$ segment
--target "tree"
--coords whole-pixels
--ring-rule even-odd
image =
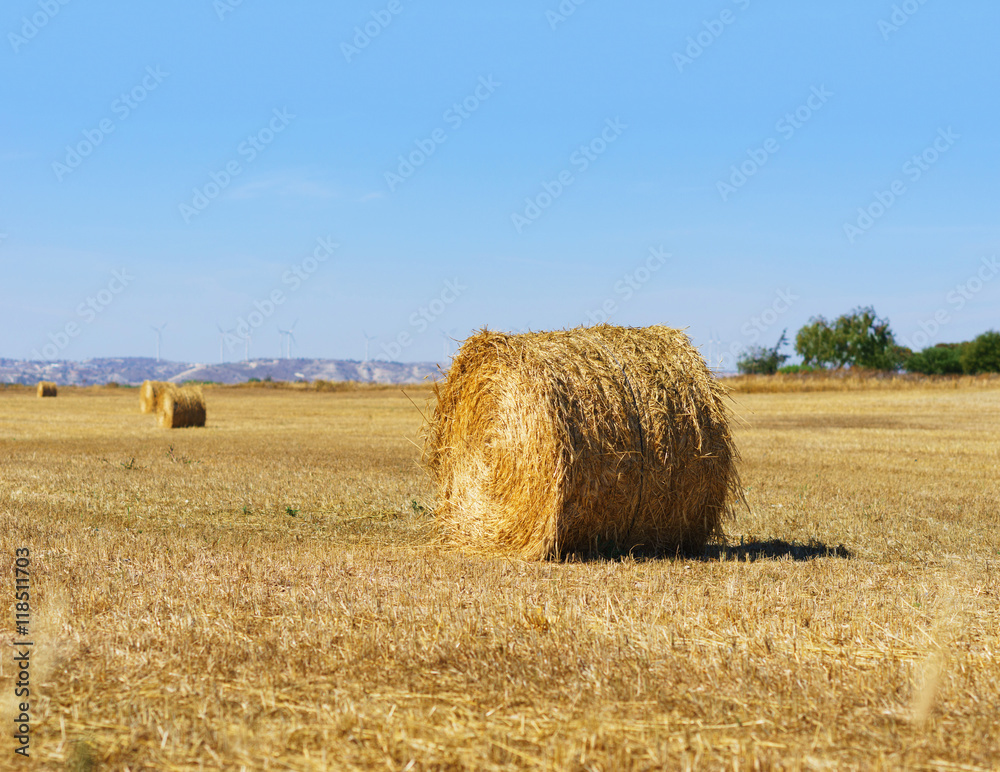
[[[737,363],[737,368],[741,374],[763,374],[768,375],[775,374],[778,370],[789,357],[789,355],[780,353],[780,349],[787,345],[787,330],[785,330],[774,347],[769,349],[761,346],[751,346],[740,358]]]
[[[872,307],[859,307],[850,313],[840,316],[832,323],[821,317],[814,317],[796,336],[795,351],[802,356],[804,364],[839,367],[852,367],[879,370],[897,370],[903,360],[903,350],[896,343],[888,320],[879,318]]]
[[[938,375],[961,374],[963,370],[962,358],[963,348],[968,344],[956,343],[949,344],[938,344],[913,354],[904,363],[904,369],[908,372],[929,375]]]
[[[962,362],[963,370],[968,374],[991,373],[1000,373],[1000,332],[994,331],[988,331],[978,336],[972,341],[966,344],[962,354]]]
[[[811,318],[809,324],[800,329],[796,336],[794,349],[803,359],[803,364],[807,366],[827,367],[833,365],[836,359],[834,331],[829,322],[823,316]]]

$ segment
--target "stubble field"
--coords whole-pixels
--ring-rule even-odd
[[[0,609],[0,769],[14,768],[14,555],[25,546],[31,553],[31,767],[42,769],[596,769],[1000,769],[1000,387],[736,394],[737,436],[750,509],[729,526],[727,541],[695,557],[532,563],[469,556],[435,545],[432,526],[433,491],[419,465],[419,429],[427,391],[314,391],[209,388],[207,428],[163,431],[139,411],[136,389],[61,389],[57,399],[38,399],[28,390],[0,389]]]

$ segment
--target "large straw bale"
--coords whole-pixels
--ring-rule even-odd
[[[726,393],[683,331],[665,327],[631,328],[602,326],[516,335],[483,331],[463,342],[444,380],[435,387],[437,404],[425,432],[424,459],[438,488],[437,522],[445,539],[474,551],[536,559],[582,553],[701,551],[710,536],[721,535],[722,524],[743,497],[736,466],[739,457],[730,432]]]
[[[172,385],[162,393],[160,407],[157,415],[159,427],[166,428],[202,427],[206,425],[206,407],[203,393],[200,387],[187,386],[179,387]]]
[[[40,381],[37,386],[37,397],[57,397],[57,385],[55,382],[47,381]]]
[[[170,382],[146,380],[141,385],[139,394],[140,398],[140,412],[144,414],[153,413],[158,413],[163,395],[167,389],[174,386]]]

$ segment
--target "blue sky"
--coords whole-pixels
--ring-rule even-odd
[[[0,12],[3,119],[0,123],[0,357],[65,359],[154,354],[154,325],[164,324],[162,356],[172,360],[217,362],[221,328],[251,332],[251,357],[277,357],[283,329],[295,323],[295,356],[362,359],[368,334],[372,359],[439,360],[473,329],[557,329],[606,318],[618,324],[683,326],[713,359],[794,332],[813,315],[835,316],[863,304],[890,318],[898,337],[913,345],[967,339],[1000,323],[1000,256],[999,5],[985,0],[811,3],[728,0],[677,3],[541,2],[468,3],[401,0],[349,3],[196,0],[174,4],[43,0],[9,0]],[[240,360],[245,346],[232,333],[224,356]]]

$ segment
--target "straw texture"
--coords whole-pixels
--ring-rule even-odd
[[[158,425],[162,428],[172,428],[201,427],[205,426],[207,415],[204,397],[201,388],[188,386],[180,387],[170,385],[162,394],[159,411],[157,415]]]
[[[484,331],[466,340],[452,362],[446,380],[436,386],[437,405],[425,431],[424,460],[438,488],[437,522],[445,539],[475,551],[537,559],[577,553],[666,552],[701,550],[710,536],[721,535],[722,524],[742,496],[736,465],[739,457],[730,432],[726,393],[683,331],[665,327],[631,328],[605,326],[515,335]]]
[[[164,392],[174,385],[167,382],[147,380],[142,383],[140,390],[140,412],[144,414],[154,413],[158,413]]]

